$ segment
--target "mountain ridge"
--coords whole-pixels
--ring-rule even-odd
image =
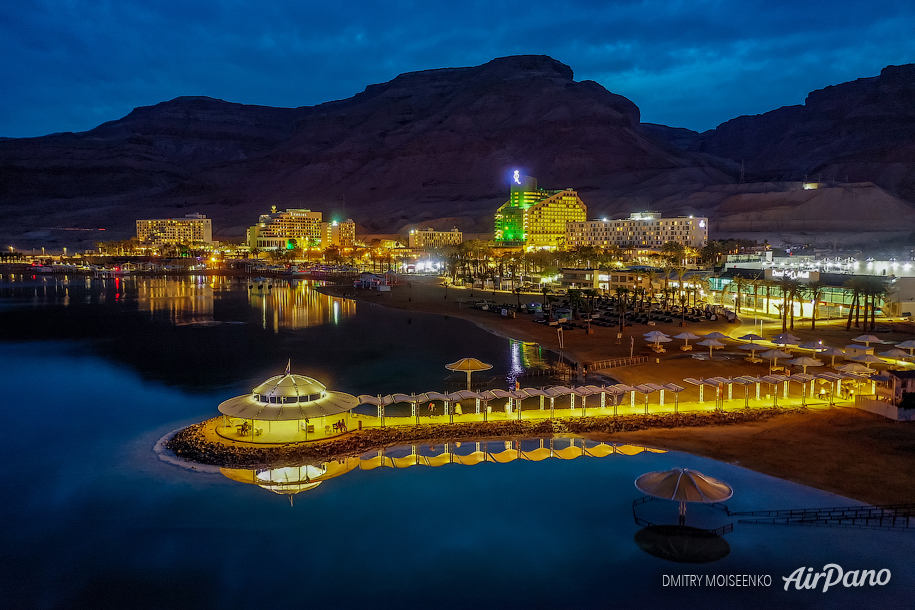
[[[490,232],[492,215],[507,196],[507,173],[516,168],[537,177],[544,188],[577,188],[592,213],[623,213],[648,206],[670,213],[716,214],[722,200],[713,186],[737,183],[742,157],[753,179],[796,160],[786,157],[798,118],[808,111],[782,108],[753,118],[738,117],[706,133],[641,123],[636,104],[592,81],[574,81],[573,69],[548,56],[511,56],[471,67],[443,68],[402,74],[384,83],[371,84],[350,98],[294,108],[240,104],[203,96],[183,96],[139,109],[87,131],[0,141],[0,234],[21,240],[23,233],[46,242],[66,238],[44,227],[106,224],[111,236],[132,234],[136,218],[204,213],[213,219],[217,235],[237,237],[270,207],[308,207],[324,211],[326,217],[354,217],[363,232],[393,232],[421,224],[450,225],[457,219],[466,233]],[[811,105],[829,109],[831,121],[858,124],[857,136],[878,118],[908,117],[906,67],[808,96]],[[832,157],[794,155],[805,164],[835,169],[851,162],[864,174],[862,162],[827,151]],[[915,175],[902,148],[903,162],[896,178],[879,185],[895,190]],[[837,95],[871,100],[870,115],[835,103]],[[776,144],[766,149],[762,132],[776,134]],[[887,156],[894,139],[881,135]],[[894,96],[902,100],[893,111]]]

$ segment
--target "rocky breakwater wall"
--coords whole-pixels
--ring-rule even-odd
[[[560,434],[618,433],[649,429],[730,425],[754,422],[801,409],[772,409],[703,413],[586,417],[548,420],[484,422],[402,426],[354,431],[338,438],[315,442],[303,442],[268,446],[225,440],[206,431],[216,425],[218,418],[190,426],[176,433],[165,445],[180,458],[199,463],[223,467],[255,469],[320,463],[359,455],[368,451],[419,442],[481,441],[494,439],[544,437]]]

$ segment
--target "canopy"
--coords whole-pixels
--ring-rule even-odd
[[[728,484],[693,470],[677,468],[665,471],[659,471],[647,473],[636,479],[635,486],[644,493],[654,497],[682,502],[691,502],[712,503],[725,501],[733,495],[733,490]]]
[[[800,338],[794,336],[789,333],[785,332],[775,336],[772,340],[774,343],[791,344],[796,344],[800,343]]]
[[[680,334],[673,337],[673,338],[678,339],[682,339],[686,341],[691,340],[699,339],[701,337],[689,332],[684,332]]]
[[[761,357],[774,359],[783,358],[790,358],[792,354],[789,354],[780,350],[775,349],[760,353]]]
[[[705,338],[710,339],[726,339],[729,337],[728,336],[722,333],[716,331],[711,333],[704,335]]]
[[[876,372],[868,368],[857,363],[849,363],[835,368],[841,371],[848,373],[859,374],[870,374]]]
[[[752,333],[739,337],[740,340],[755,341],[764,340],[764,337],[761,336],[754,333]]]
[[[747,343],[749,344],[739,345],[738,349],[746,350],[750,350],[753,352],[767,349],[767,347],[761,344],[755,343]]]
[[[815,341],[810,341],[796,346],[800,349],[819,351],[825,349],[822,343],[822,340]]]
[[[329,392],[320,382],[308,377],[286,373],[269,379],[257,387],[249,394],[229,399],[219,405],[218,409],[222,414],[246,419],[280,421],[294,420],[334,415],[348,411],[358,406],[359,402],[355,396],[340,392]]]
[[[724,347],[724,344],[721,343],[713,338],[709,338],[697,343],[697,345],[705,346],[709,347],[709,359],[712,360],[712,352],[713,348],[719,347]]]
[[[858,362],[863,362],[869,368],[869,363],[884,363],[884,360],[874,355],[870,354],[864,354],[852,357],[849,359]]]
[[[660,331],[655,330],[644,334],[645,339],[654,342],[666,340],[670,341],[670,337],[666,334]]]
[[[911,354],[915,348],[915,340],[908,340],[901,343],[897,344],[896,348],[902,348],[909,349]]]
[[[810,366],[823,366],[823,362],[819,360],[808,357],[801,357],[791,360],[787,361],[787,363],[792,365],[799,366],[803,366],[803,372],[806,373],[806,368]]]
[[[845,356],[845,351],[838,348],[831,347],[827,347],[818,354],[821,356],[830,356],[832,359],[831,366],[835,367],[835,360],[836,356]]]
[[[446,369],[454,371],[469,372],[481,371],[491,369],[492,365],[484,363],[475,358],[465,358],[453,363],[445,365]]]
[[[897,360],[902,359],[906,359],[911,357],[911,355],[903,350],[897,348],[893,348],[889,350],[880,354],[880,356],[884,358],[888,358]]]
[[[872,335],[861,335],[861,336],[854,338],[853,341],[857,341],[865,343],[869,347],[871,342],[876,343],[883,343],[880,339]]]

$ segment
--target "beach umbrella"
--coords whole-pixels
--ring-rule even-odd
[[[658,331],[650,331],[652,332],[642,334],[648,342],[655,344],[655,348],[659,347],[660,342],[669,342],[673,340],[666,334],[662,332]]]
[[[680,339],[684,340],[684,345],[688,345],[688,340],[695,340],[701,337],[689,332],[684,332],[680,334],[672,337],[676,339]]]
[[[857,363],[849,363],[835,368],[838,370],[847,373],[855,374],[860,375],[866,375],[876,372],[868,368],[870,367],[863,366]]]
[[[445,368],[452,371],[456,371],[465,372],[467,376],[467,386],[469,390],[471,386],[471,375],[473,372],[492,369],[492,365],[484,363],[477,359],[473,358],[462,358],[462,359],[453,363],[445,365]]]
[[[738,349],[747,350],[751,350],[751,358],[755,358],[755,352],[757,351],[766,350],[768,347],[757,343],[749,343],[739,346]]]
[[[883,358],[892,359],[897,361],[907,359],[911,357],[909,353],[897,348],[893,348],[885,352],[878,354]]]
[[[673,340],[669,337],[663,336],[665,337],[657,337],[654,339],[646,339],[649,343],[653,344],[655,348],[659,348],[661,342],[670,342]]]
[[[787,363],[792,365],[799,366],[803,366],[803,373],[806,373],[806,368],[810,366],[823,366],[823,362],[819,360],[805,356],[797,358],[787,361]]]
[[[769,350],[760,354],[760,358],[761,357],[774,360],[772,366],[776,366],[778,358],[791,358],[791,354],[789,354],[779,350]]]
[[[726,339],[730,338],[726,335],[716,331],[711,333],[704,335],[705,338],[710,339]]]
[[[764,340],[764,337],[761,336],[754,333],[751,333],[746,335],[739,337],[740,340],[753,341],[757,341]]]
[[[681,526],[685,521],[686,502],[709,503],[723,502],[732,497],[733,489],[726,483],[693,470],[676,468],[670,470],[645,473],[635,480],[635,486],[641,492],[653,497],[675,501],[680,503],[679,517]]]
[[[835,358],[838,356],[845,356],[845,351],[838,348],[830,347],[826,347],[823,351],[818,354],[821,356],[832,356],[832,361],[831,366],[835,369]]]
[[[907,340],[907,341],[897,344],[896,348],[903,348],[908,349],[911,355],[913,354],[913,350],[915,350],[915,340]]]
[[[880,339],[872,335],[863,335],[853,339],[853,341],[857,341],[865,343],[865,345],[869,347],[871,342],[876,343],[883,343]]]
[[[816,341],[811,341],[798,345],[797,348],[800,349],[819,351],[826,349],[823,345],[822,340]]]
[[[772,338],[772,342],[775,343],[784,345],[785,344],[800,344],[800,338],[794,336],[789,333],[785,332]]]
[[[859,362],[864,362],[866,366],[869,370],[869,364],[874,363],[885,363],[882,359],[874,355],[870,354],[863,354],[861,355],[853,357],[849,359]]]
[[[668,335],[660,331],[654,330],[656,331],[651,331],[642,335],[648,340],[654,342],[659,338],[663,337],[669,339]]]
[[[710,338],[697,343],[697,345],[705,346],[709,347],[710,352],[709,353],[709,359],[712,360],[712,352],[713,348],[718,347],[724,347],[724,345],[718,341]]]

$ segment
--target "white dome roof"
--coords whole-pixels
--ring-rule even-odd
[[[357,407],[360,401],[354,396],[340,392],[329,392],[324,385],[312,378],[293,374],[274,376],[256,387],[250,394],[233,398],[221,403],[218,408],[220,412],[226,415],[248,419],[278,421],[303,419],[343,413]]]
[[[325,386],[313,378],[295,374],[274,376],[252,390],[252,394],[268,397],[293,397],[306,398],[310,400],[316,400],[324,395],[326,390]]]

